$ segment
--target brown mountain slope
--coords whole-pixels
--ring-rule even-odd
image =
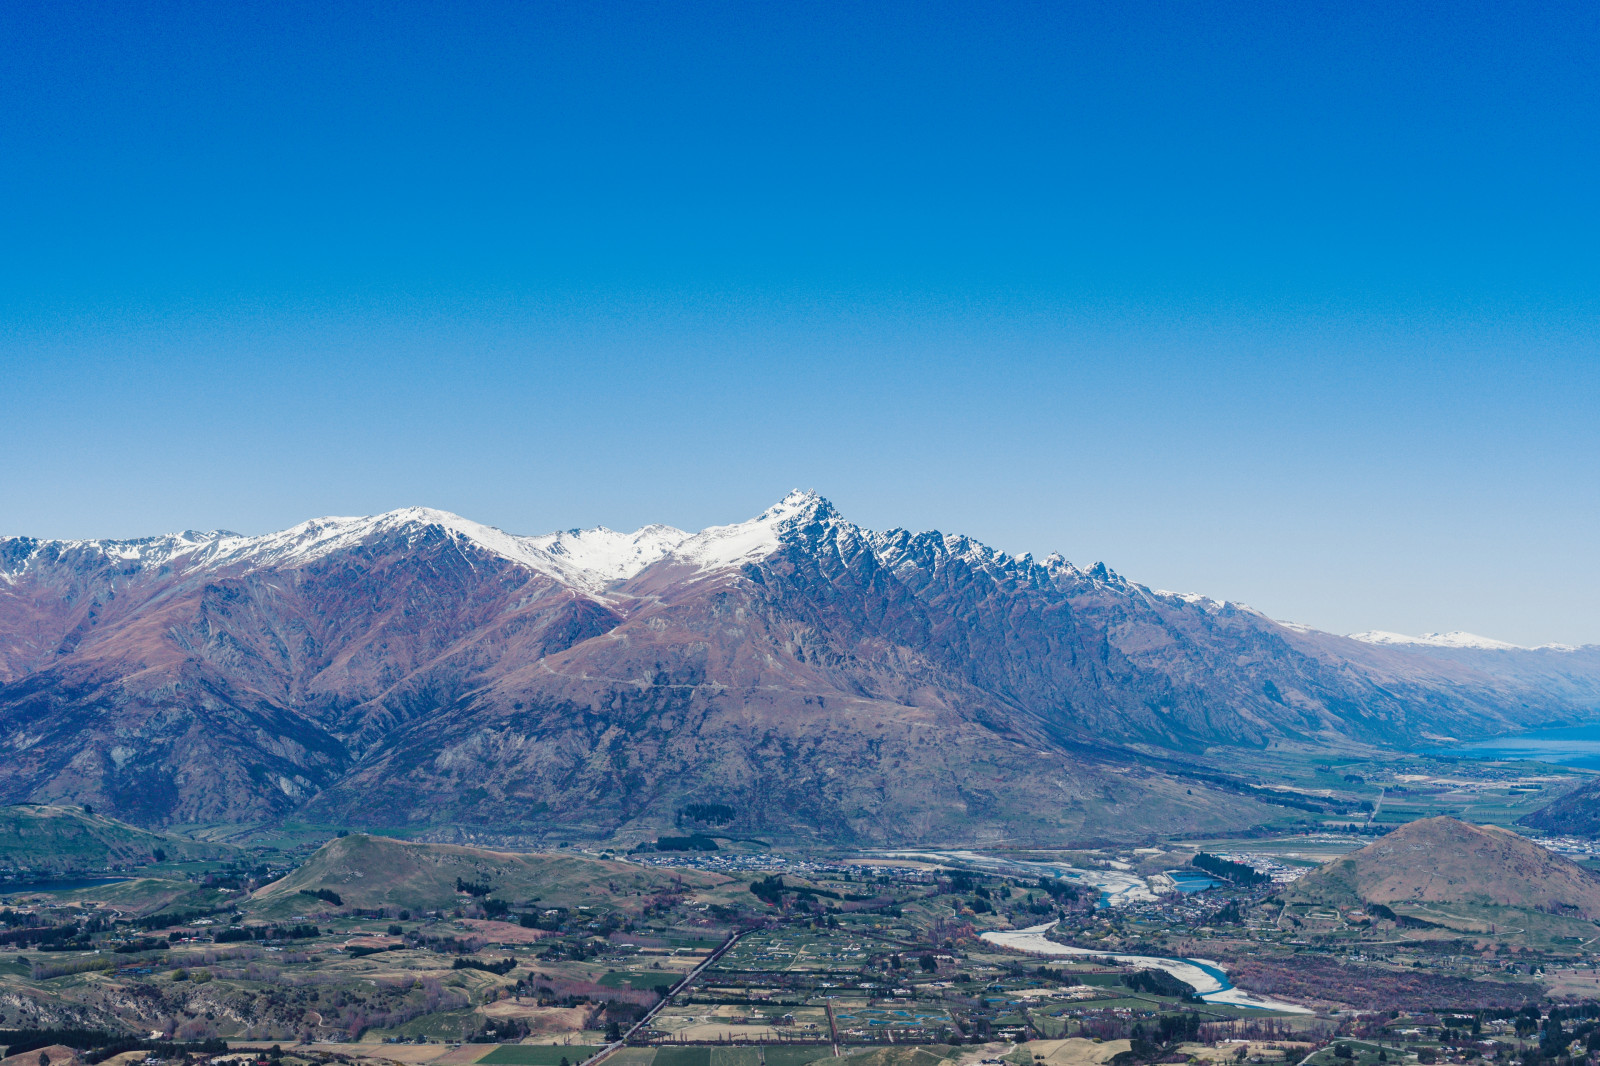
[[[934,621],[892,582],[874,592],[877,567],[857,560],[867,577],[769,574],[766,568],[683,574],[649,572],[618,590],[634,599],[628,619],[609,632],[508,672],[456,704],[400,729],[345,780],[325,791],[306,809],[311,817],[420,829],[432,821],[479,822],[505,831],[581,833],[585,823],[647,829],[666,813],[698,800],[731,806],[737,819],[726,831],[886,843],[932,840],[1007,842],[1114,839],[1127,834],[1257,823],[1275,814],[1270,807],[1144,770],[1073,755],[1060,742],[1077,731],[1018,712],[928,645]],[[975,659],[1005,654],[968,640],[964,654]],[[958,622],[939,617],[936,627],[954,631]]]
[[[0,618],[21,602],[32,625],[41,613],[56,617],[66,636],[54,637],[49,665],[0,688],[0,733],[10,741],[9,759],[0,765],[0,787],[8,797],[86,801],[146,824],[252,819],[282,815],[343,776],[362,752],[412,717],[452,703],[505,660],[520,664],[612,627],[620,618],[606,607],[538,574],[425,527],[402,539],[382,539],[289,567],[263,566],[247,559],[206,566],[163,565],[148,572],[111,572],[91,595],[46,567],[34,580],[0,584]],[[12,640],[12,666],[40,653],[39,640]]]
[[[655,526],[627,535],[599,529],[520,539],[440,512],[412,510],[366,519],[324,519],[260,538],[200,533],[118,543],[0,540],[0,800],[82,801],[142,824],[269,819],[296,812],[363,825],[476,830],[533,838],[661,829],[690,801],[723,803],[738,809],[737,832],[883,842],[1059,842],[1248,827],[1274,809],[1142,766],[1138,755],[1299,742],[1405,743],[1433,732],[1463,735],[1580,716],[1600,700],[1600,660],[1589,652],[1432,655],[1301,631],[1235,605],[1152,591],[1106,569],[999,553],[963,537],[861,530],[816,495],[795,494],[753,521],[692,535]]]
[[[1413,904],[1450,904],[1513,909],[1600,921],[1600,877],[1525,838],[1498,827],[1472,825],[1446,816],[1409,823],[1362,849],[1326,865],[1295,883],[1291,899],[1333,903],[1377,903],[1399,908]]]

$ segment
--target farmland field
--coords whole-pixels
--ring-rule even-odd
[[[579,1045],[542,1045],[508,1044],[499,1046],[476,1061],[493,1066],[559,1066],[563,1061],[574,1066],[598,1051],[600,1047]]]

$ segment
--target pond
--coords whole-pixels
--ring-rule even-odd
[[[1220,886],[1222,882],[1204,874],[1181,870],[1166,871],[1167,876],[1171,878],[1180,893],[1189,894],[1196,893]]]

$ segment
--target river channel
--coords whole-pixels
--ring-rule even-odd
[[[992,931],[981,934],[981,939],[994,945],[1039,956],[1094,956],[1141,968],[1162,970],[1195,988],[1199,999],[1207,1003],[1299,1014],[1313,1013],[1301,1006],[1250,994],[1234,987],[1220,966],[1208,960],[1122,954],[1064,945],[1051,940],[1045,935],[1056,923],[1052,922],[1020,930]]]
[[[1094,888],[1099,894],[1099,905],[1120,908],[1131,903],[1154,901],[1157,897],[1144,878],[1128,871],[1113,868],[1085,869],[1060,862],[1020,860],[996,857],[966,850],[944,851],[902,851],[881,853],[886,857],[909,858],[956,864],[1003,875],[1054,878]]]

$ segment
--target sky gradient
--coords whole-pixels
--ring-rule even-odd
[[[11,4],[0,18],[0,532],[78,538],[221,527],[256,533],[312,517],[429,504],[518,532],[663,521],[690,528],[749,517],[793,487],[816,488],[862,524],[963,531],[1002,548],[1107,563],[1142,583],[1245,601],[1273,615],[1337,631],[1465,629],[1520,642],[1600,642],[1600,69],[1595,5],[845,4]]]

